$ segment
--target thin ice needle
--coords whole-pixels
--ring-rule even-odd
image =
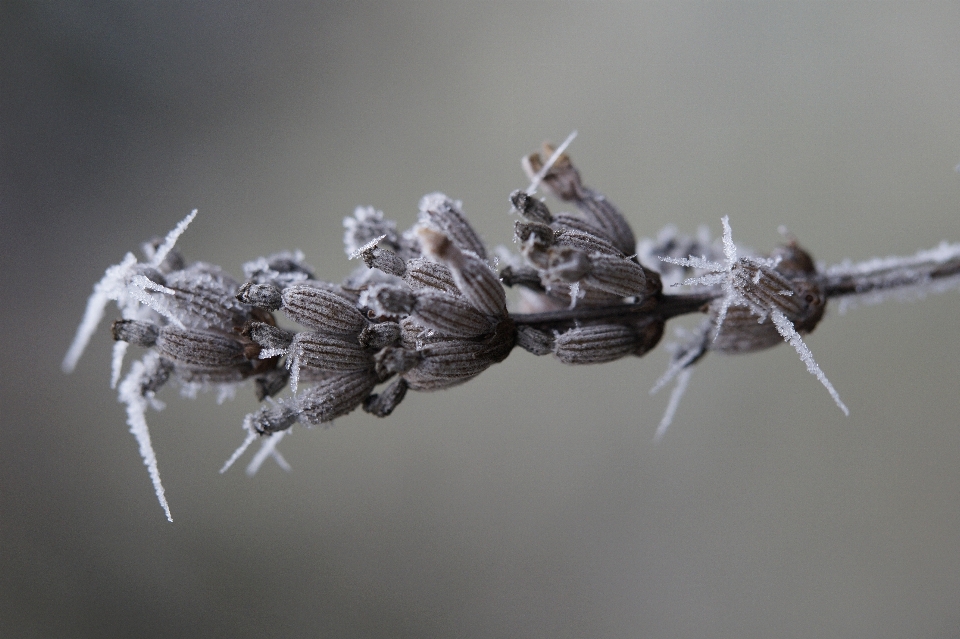
[[[540,170],[534,176],[526,191],[527,195],[533,195],[536,191],[540,183],[561,155],[577,136],[577,131],[573,130],[564,141],[554,152]]]

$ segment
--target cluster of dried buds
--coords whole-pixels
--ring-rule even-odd
[[[522,256],[502,256],[507,265],[497,273],[486,248],[462,212],[460,203],[436,192],[421,199],[417,225],[402,233],[379,211],[362,207],[344,221],[346,252],[366,264],[339,285],[317,280],[300,253],[283,253],[244,264],[245,283],[241,284],[215,266],[198,262],[188,266],[173,246],[196,211],[164,238],[144,245],[144,263],[129,254],[97,284],[63,369],[72,371],[110,301],[116,301],[122,317],[113,324],[114,350],[113,379],[164,509],[170,517],[145,420],[147,406],[160,407],[154,393],[171,380],[188,393],[217,388],[223,398],[250,379],[263,406],[244,420],[248,435],[224,470],[259,436],[268,436],[250,469],[270,454],[285,465],[275,445],[293,424],[324,425],[358,407],[381,418],[390,414],[410,391],[432,391],[463,383],[506,358],[515,345],[538,356],[551,354],[565,364],[594,364],[647,353],[661,340],[668,319],[691,311],[706,314],[701,326],[673,348],[672,364],[654,390],[676,377],[677,385],[656,436],[669,425],[694,363],[709,351],[746,354],[788,341],[844,411],[848,412],[799,336],[812,331],[823,317],[827,298],[950,279],[960,271],[960,245],[947,245],[906,259],[820,269],[794,239],[765,258],[738,254],[727,218],[719,244],[702,233],[697,239],[666,230],[655,240],[637,241],[624,216],[603,195],[585,186],[567,155],[546,146],[546,159],[534,153],[522,161],[532,186],[509,197],[518,218],[514,235]],[[578,212],[553,214],[534,193],[539,186]],[[123,357],[129,343],[147,349],[120,382]],[[508,312],[504,285],[518,289],[519,312]],[[278,326],[277,312],[303,330]],[[681,294],[664,291],[664,283],[686,286]],[[270,399],[289,386],[293,393],[284,399]]]

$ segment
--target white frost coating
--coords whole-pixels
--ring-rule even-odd
[[[116,301],[124,317],[132,317],[135,311],[136,301],[143,301],[137,293],[135,287],[127,287],[127,280],[138,260],[132,253],[127,253],[119,264],[110,267],[106,270],[103,278],[96,284],[87,304],[85,312],[72,343],[62,363],[62,369],[66,374],[73,371],[103,316],[106,304],[110,301]],[[153,254],[148,264],[155,268],[167,255],[177,240],[197,214],[195,209],[172,230],[167,235],[164,241]]]
[[[180,222],[166,236],[163,242],[156,250],[149,263],[150,266],[156,268],[166,257],[173,248],[176,242],[196,216],[198,211],[195,209]]]
[[[840,398],[838,393],[814,360],[812,353],[802,340],[792,323],[783,313],[777,310],[771,311],[771,317],[779,333],[796,351],[806,365],[808,371],[818,379],[828,391],[835,402],[845,415],[849,416],[849,410]]]
[[[288,365],[290,372],[290,383],[291,391],[295,394],[297,391],[299,381],[300,367],[300,358],[302,355],[302,346],[297,345],[297,353],[292,353],[288,361]]]
[[[527,195],[533,195],[536,191],[540,183],[560,156],[572,142],[576,137],[578,132],[574,129],[564,141],[554,152],[539,171],[534,176],[526,191]]]
[[[649,391],[651,395],[655,394],[693,362],[697,357],[703,354],[702,349],[696,348],[691,348],[683,357],[671,363],[668,368]]]
[[[144,463],[147,467],[157,497],[169,522],[173,521],[160,478],[155,454],[152,445],[145,415],[148,404],[148,398],[141,394],[142,385],[147,376],[148,366],[160,357],[154,352],[150,352],[141,360],[134,362],[129,373],[119,385],[118,399],[126,405],[127,415],[127,422],[139,445],[139,451]]]
[[[110,388],[115,389],[121,376],[123,360],[127,350],[128,342],[119,340],[114,342],[112,351]]]
[[[368,250],[372,249],[377,246],[378,243],[388,236],[384,234],[377,237],[372,240],[366,244],[358,248],[354,251],[350,253],[348,259],[352,260],[360,257],[362,253]]]
[[[282,456],[276,451],[276,447],[280,440],[290,432],[288,430],[273,433],[265,438],[261,446],[248,465],[246,469],[246,474],[251,477],[257,473],[267,457],[273,456],[283,470],[290,471],[291,467]]]
[[[112,300],[118,300],[124,292],[125,278],[130,269],[137,261],[135,256],[131,253],[127,253],[119,264],[109,267],[100,281],[94,286],[94,290],[89,298],[83,318],[78,328],[74,339],[62,363],[62,370],[67,373],[73,372],[77,363],[103,316],[106,304]]]
[[[258,434],[253,429],[250,424],[252,415],[248,415],[245,419],[244,423],[244,427],[247,431],[247,436],[241,444],[228,459],[220,470],[221,474],[225,473],[257,438]]]
[[[147,291],[151,290],[170,295],[175,295],[175,291],[159,284],[142,275],[136,275],[130,280],[131,286],[129,290],[130,295],[138,301],[166,318],[179,327],[183,328],[184,326],[181,320],[165,305],[160,303],[157,299],[150,295]]]
[[[940,264],[960,258],[960,243],[951,244],[946,242],[942,242],[934,249],[922,250],[911,256],[892,256],[884,258],[876,258],[855,264],[848,261],[829,267],[825,271],[826,276],[836,276],[862,274],[870,274],[886,270],[928,266],[932,264]]]
[[[713,271],[724,268],[721,264],[706,259],[706,256],[697,257],[692,255],[687,258],[678,258],[658,256],[660,261],[682,266]]]
[[[685,392],[692,374],[692,368],[686,368],[681,371],[677,377],[677,382],[672,392],[666,409],[654,436],[654,441],[659,442],[672,422],[681,399]]]
[[[273,357],[284,355],[288,354],[288,349],[282,348],[265,348],[260,351],[258,358],[261,359],[269,359]]]

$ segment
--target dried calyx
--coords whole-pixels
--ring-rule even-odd
[[[344,221],[346,253],[365,264],[339,285],[318,280],[300,253],[281,253],[244,264],[246,282],[241,284],[214,265],[186,262],[173,247],[195,212],[164,238],[144,245],[145,263],[129,254],[97,283],[63,370],[72,370],[110,300],[117,302],[122,317],[113,324],[115,386],[128,342],[148,350],[119,383],[119,392],[160,500],[169,515],[144,418],[147,406],[158,406],[153,394],[171,380],[189,393],[213,388],[224,397],[251,378],[263,407],[244,420],[249,435],[224,470],[260,435],[270,435],[248,471],[271,455],[286,468],[275,444],[294,424],[323,425],[359,407],[381,418],[392,413],[410,390],[433,391],[463,383],[506,358],[516,346],[535,355],[552,355],[565,364],[595,364],[648,353],[661,340],[668,319],[695,311],[704,315],[703,323],[674,347],[670,366],[653,391],[675,378],[678,382],[657,433],[658,438],[670,422],[694,364],[708,352],[747,353],[789,342],[846,413],[846,408],[801,339],[821,321],[828,297],[952,279],[960,270],[960,246],[948,245],[907,258],[818,270],[809,254],[793,240],[766,257],[739,255],[726,217],[722,240],[714,243],[703,231],[694,239],[668,228],[655,239],[638,242],[625,218],[605,196],[586,186],[567,155],[545,145],[543,156],[534,153],[522,160],[533,186],[508,197],[516,214],[515,239],[521,252],[496,273],[486,248],[463,214],[461,203],[436,192],[421,199],[418,224],[403,233],[377,209],[360,207]],[[553,213],[532,191],[536,184],[577,211]],[[519,292],[519,312],[508,312],[504,285]],[[295,331],[277,326],[276,314],[301,327]],[[292,395],[275,401],[270,398],[290,385]]]

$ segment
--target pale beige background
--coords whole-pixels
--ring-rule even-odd
[[[175,524],[165,522],[108,383],[109,338],[102,329],[73,377],[58,369],[93,282],[141,240],[167,230],[194,207],[201,213],[181,243],[185,253],[238,272],[244,259],[298,246],[325,277],[338,280],[351,268],[342,252],[340,219],[360,203],[378,206],[405,226],[414,220],[418,197],[436,189],[457,197],[490,244],[509,242],[508,192],[525,184],[517,159],[541,143],[580,130],[572,152],[588,181],[621,205],[639,236],[673,223],[690,232],[729,214],[740,242],[769,249],[784,223],[823,261],[912,252],[960,234],[960,5],[725,3],[656,5],[594,2],[344,3],[315,4],[29,3],[0,4],[3,345],[0,481],[0,635],[7,637],[653,637],[960,637],[960,349],[957,294],[830,315],[807,342],[852,411],[845,419],[788,347],[745,358],[709,357],[699,366],[672,428],[659,446],[651,438],[667,398],[646,393],[665,365],[666,354],[577,370],[521,352],[464,387],[433,395],[411,395],[389,420],[351,414],[326,432],[298,429],[282,447],[295,472],[268,464],[257,478],[216,471],[241,438],[241,416],[256,407],[249,395],[218,408],[210,395],[188,402],[166,388],[167,411],[149,416]]]

